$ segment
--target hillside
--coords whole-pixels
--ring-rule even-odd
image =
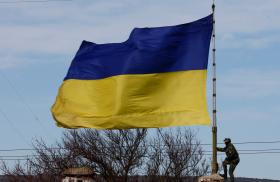
[[[276,180],[262,179],[246,178],[236,178],[235,182],[280,182],[280,180]],[[131,181],[145,182],[145,177],[137,177],[137,180],[133,179],[128,180]],[[8,182],[8,180],[4,177],[6,176],[0,176],[0,182]],[[193,182],[195,180],[186,180],[186,179],[182,181],[187,182],[191,182],[189,181]]]

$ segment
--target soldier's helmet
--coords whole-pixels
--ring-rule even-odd
[[[229,138],[225,138],[224,141],[226,143],[231,143],[231,139]]]

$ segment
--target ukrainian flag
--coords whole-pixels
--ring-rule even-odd
[[[209,48],[212,32],[213,16],[209,16],[193,22],[181,25],[152,28],[135,28],[130,35],[128,40],[122,43],[96,44],[91,42],[83,41],[79,49],[59,90],[55,103],[52,107],[52,114],[58,126],[68,128],[124,129],[129,128],[154,128],[172,126],[195,125],[201,125],[210,124],[210,118],[207,110],[206,95],[206,82]]]

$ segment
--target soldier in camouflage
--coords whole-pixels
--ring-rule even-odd
[[[231,140],[230,138],[226,138],[225,137],[224,142],[226,146],[223,148],[221,148],[217,147],[217,150],[221,152],[225,152],[227,157],[225,159],[223,162],[224,175],[220,175],[224,177],[224,179],[227,179],[227,165],[230,165],[229,169],[230,181],[233,182],[234,182],[234,175],[233,173],[240,160],[239,155],[233,144],[232,145]]]

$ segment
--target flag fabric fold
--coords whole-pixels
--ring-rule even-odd
[[[181,25],[151,28],[135,28],[131,33],[127,41],[120,43],[96,44],[91,42],[83,41],[73,60],[66,76],[60,88],[55,102],[51,109],[53,116],[56,121],[58,126],[68,128],[124,129],[129,128],[153,128],[173,126],[194,125],[201,125],[210,124],[210,118],[207,110],[206,93],[206,82],[209,48],[212,33],[213,21],[212,15],[193,22]]]

